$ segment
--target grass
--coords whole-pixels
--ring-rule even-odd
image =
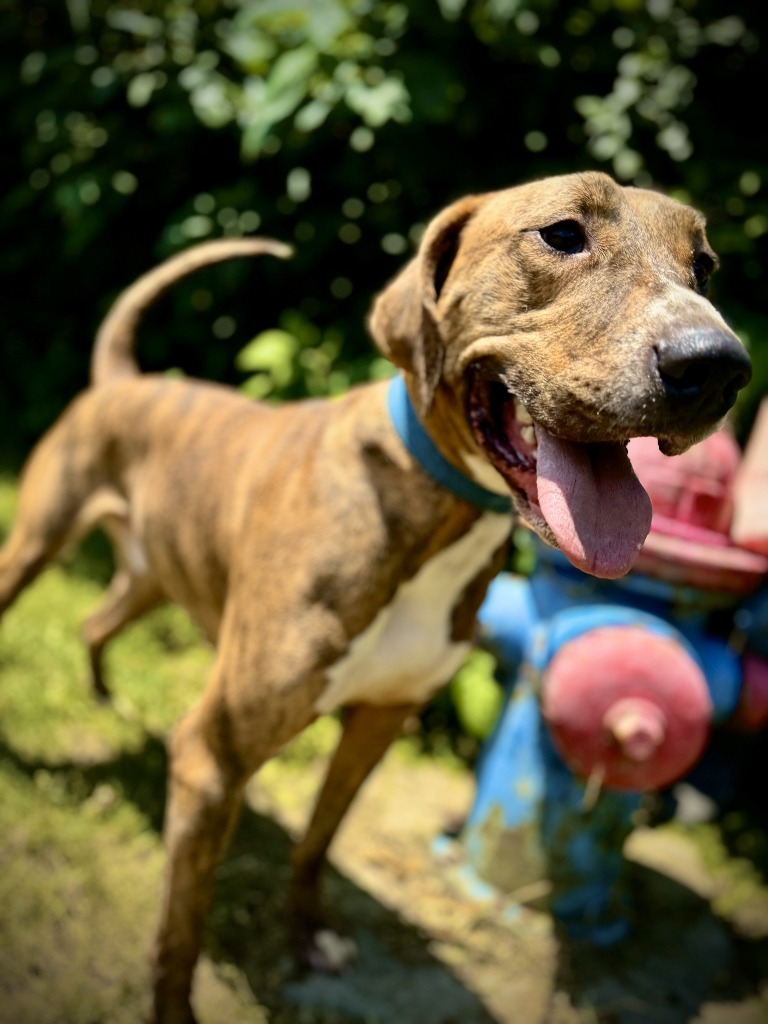
[[[0,1024],[134,1024],[143,1017],[148,986],[147,951],[154,927],[163,859],[161,835],[165,779],[164,738],[203,686],[213,656],[183,612],[171,607],[159,609],[118,637],[106,658],[115,701],[109,706],[95,703],[88,688],[85,653],[78,636],[78,625],[102,595],[111,568],[105,546],[96,542],[40,577],[4,616],[0,638]],[[202,1019],[264,1022],[265,1017],[236,969],[203,964],[197,998]],[[292,753],[293,758],[310,757],[333,741],[335,723],[325,724]],[[4,477],[0,481],[0,536],[7,534],[15,503],[15,483]]]

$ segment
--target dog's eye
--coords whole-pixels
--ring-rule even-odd
[[[565,220],[540,229],[540,234],[545,243],[551,248],[559,252],[567,254],[575,254],[583,251],[586,244],[585,234],[582,228],[575,220]]]
[[[692,268],[695,280],[696,289],[702,296],[707,294],[710,277],[714,270],[715,266],[713,259],[706,253],[701,252],[694,257]]]

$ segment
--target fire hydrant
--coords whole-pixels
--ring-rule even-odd
[[[604,947],[622,940],[630,929],[631,895],[622,848],[647,792],[664,790],[687,777],[705,754],[714,728],[756,731],[768,724],[768,662],[759,655],[761,635],[768,635],[768,544],[735,545],[729,536],[741,458],[737,444],[722,431],[681,457],[662,457],[650,438],[630,443],[629,452],[637,473],[652,498],[653,524],[636,569],[621,581],[600,581],[576,571],[561,555],[540,545],[534,572],[526,578],[505,574],[494,581],[480,613],[480,642],[496,655],[498,676],[509,698],[478,762],[476,797],[462,837],[470,865],[480,878],[509,893],[547,879],[550,909],[570,935]],[[768,414],[766,418],[763,443],[768,444]],[[761,519],[768,530],[768,508]]]

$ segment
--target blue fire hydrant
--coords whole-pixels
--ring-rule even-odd
[[[768,663],[759,656],[768,631],[768,558],[736,550],[709,535],[713,515],[722,517],[722,497],[712,489],[712,442],[707,457],[677,483],[686,508],[681,517],[659,515],[653,476],[636,469],[653,500],[656,535],[645,547],[640,570],[618,581],[603,581],[579,573],[557,552],[538,544],[535,568],[528,578],[504,574],[494,581],[479,616],[480,643],[494,654],[508,700],[477,765],[477,794],[462,836],[470,866],[480,878],[506,892],[518,892],[547,879],[549,908],[571,936],[604,947],[622,940],[630,929],[632,905],[622,848],[648,792],[661,790],[701,772],[713,729],[723,727],[756,730],[768,723]],[[696,514],[697,487],[705,494]],[[663,495],[669,500],[670,480],[664,480]],[[723,494],[732,480],[725,474]]]

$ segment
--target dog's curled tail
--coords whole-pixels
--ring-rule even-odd
[[[264,237],[213,240],[199,244],[171,257],[139,278],[118,297],[102,323],[97,334],[91,362],[91,381],[94,386],[115,378],[136,375],[140,372],[134,353],[137,328],[146,310],[171,286],[180,279],[205,266],[237,257],[261,255],[271,255],[285,259],[292,255],[293,249],[286,244]]]

